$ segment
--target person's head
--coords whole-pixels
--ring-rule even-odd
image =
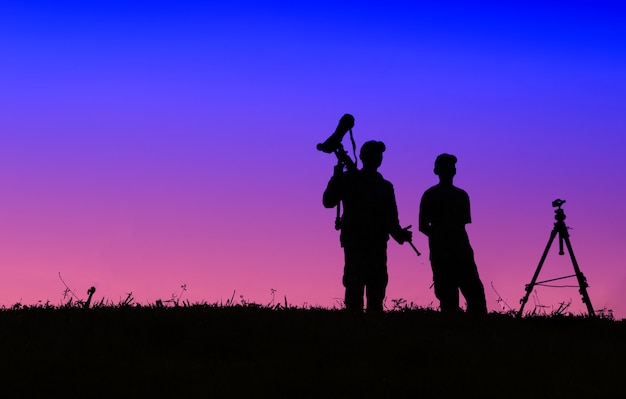
[[[456,156],[449,154],[443,153],[438,156],[435,161],[434,169],[434,173],[440,177],[440,179],[448,180],[455,176],[456,172],[456,164],[457,160]]]
[[[359,157],[362,161],[365,168],[370,168],[377,169],[381,165],[383,157],[382,153],[386,150],[386,146],[383,142],[377,141],[371,140],[373,141],[368,141],[363,144],[360,151]]]

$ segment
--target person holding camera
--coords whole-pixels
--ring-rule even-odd
[[[469,196],[465,191],[453,185],[453,178],[456,173],[456,166],[457,158],[453,155],[443,153],[436,158],[434,172],[439,178],[439,183],[425,191],[421,199],[419,211],[419,230],[428,237],[435,294],[439,301],[442,313],[460,313],[459,302],[459,289],[467,301],[467,312],[475,314],[486,314],[487,310],[483,284],[479,277],[473,251],[465,228],[466,224],[471,223]]]
[[[383,153],[386,149],[385,144],[379,141],[367,141],[361,148],[359,156],[363,164],[362,170],[354,169],[344,172],[342,163],[335,167],[335,173],[331,178],[323,195],[323,205],[327,208],[332,208],[343,202],[344,209],[341,225],[340,241],[344,249],[345,261],[342,283],[345,288],[345,306],[348,311],[363,311],[365,294],[367,299],[366,308],[367,312],[382,312],[388,279],[387,266],[387,244],[390,235],[400,244],[412,240],[412,233],[407,228],[403,229],[399,224],[398,213],[393,185],[382,176],[378,171],[383,159]]]

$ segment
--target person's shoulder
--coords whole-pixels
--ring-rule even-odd
[[[435,196],[439,189],[440,188],[436,185],[434,185],[425,190],[422,195],[422,199],[427,199],[433,196]]]
[[[376,176],[383,182],[386,184],[392,185],[392,183],[388,180],[383,177],[383,176],[380,172],[376,172]]]
[[[454,194],[457,198],[469,199],[469,196],[467,192],[463,189],[456,186],[453,186],[453,190]]]
[[[393,193],[394,189],[393,184],[389,181],[384,178],[381,173],[377,171],[373,172],[369,171],[362,174],[364,183],[369,185],[375,188],[375,190],[380,191],[389,192]]]
[[[424,191],[424,194],[429,194],[434,193],[441,190],[441,186],[438,184],[437,184],[430,187]]]
[[[393,189],[393,184],[388,180],[383,177],[382,174],[378,173],[378,175],[380,178],[381,184],[382,184],[391,189]]]
[[[455,192],[459,194],[459,195],[463,195],[467,196],[468,195],[466,191],[465,190],[461,188],[456,186],[452,186]]]

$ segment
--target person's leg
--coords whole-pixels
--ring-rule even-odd
[[[453,265],[448,262],[444,262],[436,260],[431,260],[431,264],[433,271],[433,278],[435,295],[440,302],[440,308],[442,313],[457,313],[460,311],[459,304],[459,295],[458,286]]]
[[[363,312],[364,304],[364,295],[365,283],[362,274],[363,265],[359,251],[351,248],[344,248],[345,261],[344,272],[342,282],[345,289],[344,303],[347,311]]]
[[[460,311],[459,304],[459,296],[458,287],[454,284],[444,280],[445,281],[435,281],[434,287],[436,296],[440,302],[440,308],[443,313],[457,313]]]
[[[347,311],[361,312],[363,311],[364,303],[363,299],[364,293],[364,285],[358,285],[344,284],[345,288],[345,296],[344,300],[345,306]]]
[[[367,266],[366,282],[367,312],[370,313],[383,311],[383,304],[386,293],[386,288],[388,283],[387,262],[386,245],[381,245],[377,246],[372,246],[363,254],[365,255],[364,262]]]
[[[472,256],[464,262],[463,267],[459,281],[459,287],[467,303],[467,312],[474,314],[487,314],[487,309],[484,288],[478,273],[476,264]]]

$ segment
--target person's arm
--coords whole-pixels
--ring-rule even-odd
[[[329,181],[326,189],[323,194],[323,204],[325,208],[332,208],[338,205],[342,198],[342,192],[343,168],[339,169],[339,165],[335,167],[334,174]]]
[[[412,241],[412,232],[408,230],[408,227],[403,229],[400,225],[399,220],[397,205],[395,197],[395,193],[392,185],[390,183],[390,195],[389,212],[388,219],[390,224],[389,233],[394,240],[400,244],[402,244],[405,242]]]

